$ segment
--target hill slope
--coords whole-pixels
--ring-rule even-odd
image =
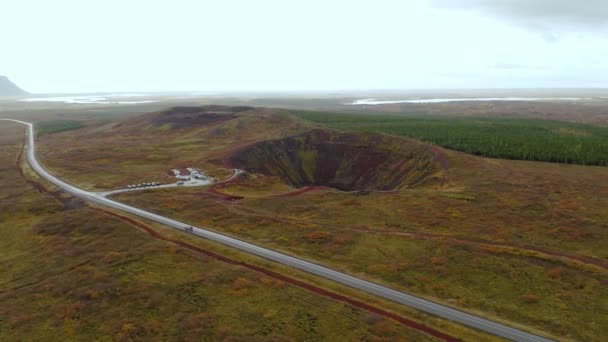
[[[1,97],[24,96],[29,94],[28,93],[9,80],[6,76],[1,76],[0,74],[0,97]]]
[[[125,130],[161,130],[184,129],[195,129],[224,122],[236,118],[236,114],[247,111],[251,111],[255,107],[237,107],[214,105],[207,105],[205,106],[182,106],[174,107],[158,112],[154,112],[122,122],[114,128]]]

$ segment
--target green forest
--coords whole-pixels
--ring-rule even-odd
[[[36,124],[37,136],[38,136],[72,130],[81,128],[83,126],[82,122],[78,121],[70,120],[52,120],[50,121],[44,121]]]
[[[608,166],[608,127],[595,126],[568,122],[533,119],[509,118],[449,117],[423,117],[419,115],[352,114],[319,112],[298,112],[298,117],[341,130],[362,131],[405,136],[471,154],[497,158]]]

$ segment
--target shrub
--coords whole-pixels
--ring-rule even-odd
[[[304,235],[304,239],[308,242],[315,243],[319,243],[328,241],[331,236],[331,234],[327,232],[321,231],[314,231]]]
[[[531,294],[526,294],[522,296],[521,295],[521,299],[524,303],[529,304],[537,303],[539,300],[538,296]]]

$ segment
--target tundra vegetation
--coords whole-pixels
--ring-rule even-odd
[[[435,341],[432,337],[386,318],[321,296],[253,271],[193,253],[181,247],[153,238],[127,223],[58,191],[35,176],[18,157],[22,151],[23,131],[21,125],[1,125],[0,130],[0,254],[0,341],[25,340],[54,341],[77,340],[125,341],[144,340],[210,340],[303,341],[330,340],[337,336],[347,340],[392,341],[398,340]],[[476,333],[463,333],[471,339],[484,338]]]
[[[195,165],[220,177],[236,166],[251,172],[233,182],[204,188],[156,190],[117,195],[117,199],[155,212],[293,254],[375,281],[460,308],[553,334],[562,339],[601,341],[608,333],[608,253],[608,167],[485,158],[415,141],[392,131],[392,137],[377,133],[394,126],[398,129],[405,118],[397,118],[389,125],[378,118],[381,129],[373,128],[374,118],[357,117],[354,123],[339,120],[313,123],[302,118],[309,114],[261,108],[239,111],[203,106],[199,110],[169,114],[160,111],[112,125],[85,128],[40,137],[41,160],[55,172],[73,183],[96,189],[117,187],[167,172],[171,166]],[[454,131],[466,138],[481,125],[507,125],[506,141],[516,141],[517,119],[463,120],[420,122],[422,126],[441,127],[455,125]],[[594,138],[595,128],[547,121],[531,121],[531,126],[548,124],[539,135],[550,139],[591,138],[592,147],[603,143]],[[383,189],[381,179],[395,180],[395,185]],[[393,155],[410,164],[406,167],[394,162]],[[491,144],[491,140],[476,140],[479,145]],[[74,140],[83,141],[77,147],[70,144]],[[201,124],[183,125],[184,120]]]

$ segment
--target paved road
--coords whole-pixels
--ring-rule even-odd
[[[106,197],[117,194],[128,192],[133,192],[146,190],[157,189],[162,189],[180,187],[180,188],[189,187],[197,187],[206,186],[214,183],[210,181],[206,182],[202,181],[195,182],[187,181],[183,183],[185,184],[179,185],[176,183],[163,184],[156,186],[144,186],[136,188],[131,188],[121,189],[106,191],[95,192],[98,196]]]
[[[291,266],[300,270],[388,299],[455,322],[515,341],[522,341],[547,342],[551,340],[457,310],[402,292],[348,275],[344,273],[268,249],[210,231],[203,228],[194,227],[190,233],[282,264]],[[27,125],[28,129],[28,136],[27,159],[32,168],[42,177],[73,195],[89,201],[126,212],[185,231],[190,225],[108,199],[96,193],[86,191],[65,182],[52,175],[43,168],[36,159],[35,152],[34,129],[32,123],[8,119],[0,119],[12,121]]]
[[[233,174],[223,181],[217,182],[203,180],[199,180],[185,181],[181,185],[177,183],[163,184],[155,186],[145,186],[134,188],[129,188],[106,191],[95,192],[95,194],[105,197],[121,193],[138,191],[154,189],[160,189],[180,187],[180,188],[189,187],[198,187],[205,186],[213,184],[220,184],[228,182],[234,179],[245,172],[245,171],[238,169],[232,169]]]

